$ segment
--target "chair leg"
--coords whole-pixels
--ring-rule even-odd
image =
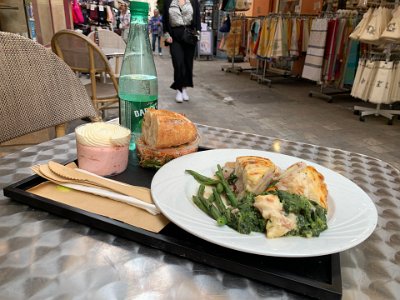
[[[58,125],[55,126],[56,136],[56,137],[60,137],[65,135],[66,133],[66,123]]]

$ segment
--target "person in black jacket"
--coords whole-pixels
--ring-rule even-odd
[[[185,30],[190,29],[194,31],[199,38],[201,28],[200,17],[200,10],[198,0],[165,0],[164,5],[163,26],[165,42],[170,46],[170,52],[172,57],[172,61],[174,69],[174,81],[170,88],[177,90],[176,101],[181,104],[183,100],[188,101],[189,97],[187,93],[187,87],[193,87],[193,63],[196,45],[188,42],[184,35],[185,35]]]

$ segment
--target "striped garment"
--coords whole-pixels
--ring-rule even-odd
[[[310,36],[304,68],[303,70],[302,77],[313,81],[320,82],[321,80],[322,69],[324,56],[328,25],[328,19],[324,18],[319,19],[314,19],[312,23],[311,33]]]
[[[171,27],[186,26],[191,24],[193,19],[193,8],[191,4],[190,0],[186,0],[185,4],[183,6],[179,6],[179,0],[172,0],[171,4],[169,8],[169,20]]]

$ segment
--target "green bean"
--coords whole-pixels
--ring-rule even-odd
[[[204,206],[204,204],[200,201],[198,197],[194,196],[192,198],[194,203],[204,212],[208,215],[209,215],[208,209]]]
[[[217,191],[219,194],[223,192],[224,188],[222,184],[219,182],[216,187]]]
[[[203,184],[201,184],[198,190],[197,195],[199,198],[204,198],[204,195],[203,197],[205,189],[205,185]]]
[[[216,205],[216,206],[222,214],[224,214],[226,209],[226,208],[216,188],[213,188],[213,191],[214,201]]]
[[[238,202],[236,197],[232,190],[231,190],[229,185],[223,175],[221,166],[218,164],[217,166],[218,170],[216,173],[216,174],[224,188],[226,194],[229,201],[233,207],[237,207],[238,206]]]
[[[217,185],[220,181],[216,179],[211,178],[200,174],[192,170],[185,170],[185,172],[186,172],[193,176],[195,180],[199,182],[200,184],[209,185]]]
[[[220,216],[217,220],[218,227],[219,226],[223,226],[227,224],[227,220],[225,216]]]

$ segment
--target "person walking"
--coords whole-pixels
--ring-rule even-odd
[[[120,19],[119,17],[120,22],[121,36],[125,42],[127,42],[129,33],[130,19],[130,12],[129,12],[127,3],[123,2],[120,5],[119,9],[120,11]]]
[[[170,50],[174,72],[174,81],[171,88],[177,91],[176,98],[176,102],[181,103],[189,100],[189,96],[187,92],[187,87],[193,87],[193,65],[196,43],[199,37],[201,28],[200,17],[200,10],[198,0],[165,0],[163,10],[163,24],[164,36],[166,44],[170,46]],[[195,35],[190,33],[195,31]]]
[[[155,8],[153,17],[151,18],[149,22],[149,26],[150,32],[152,36],[152,49],[154,54],[156,50],[156,41],[158,44],[158,52],[160,56],[162,55],[161,42],[161,38],[163,31],[162,18],[159,13],[159,10]]]

